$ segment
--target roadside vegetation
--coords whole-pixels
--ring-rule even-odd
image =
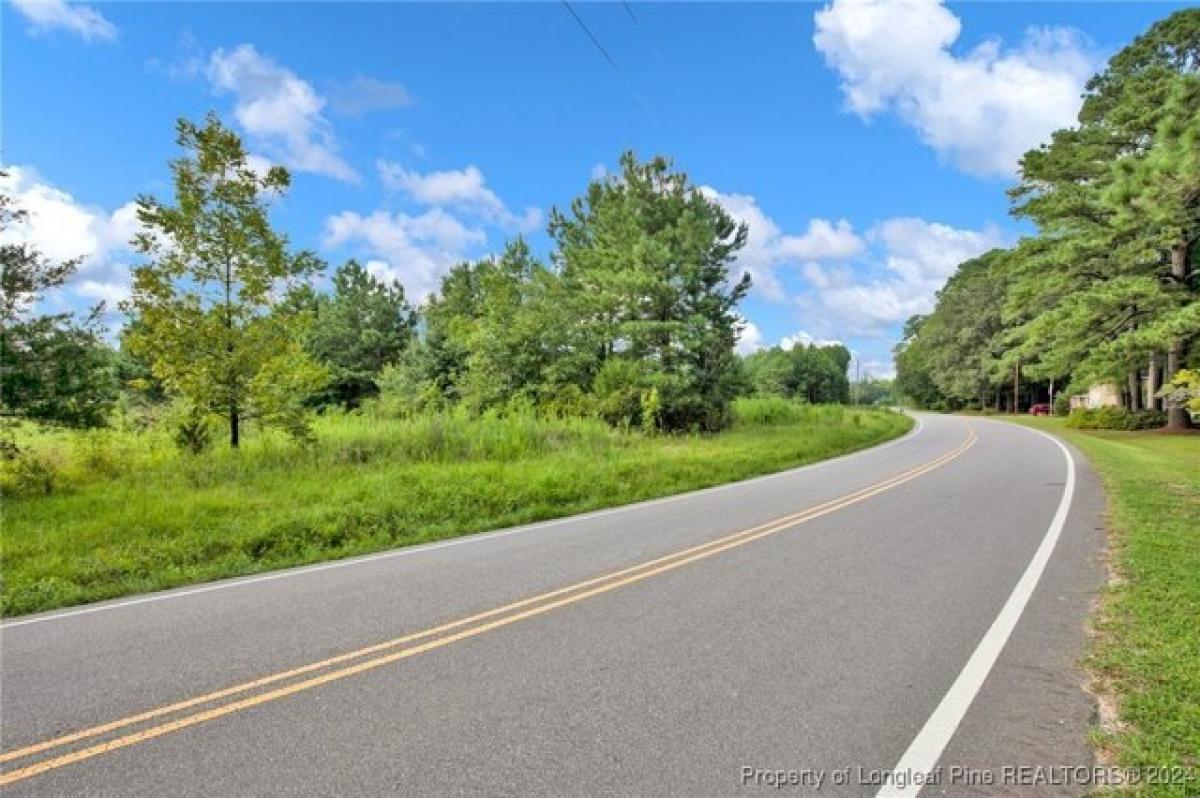
[[[1097,731],[1095,743],[1119,765],[1144,769],[1178,767],[1191,769],[1192,782],[1143,787],[1143,795],[1195,795],[1200,788],[1200,622],[1200,434],[1168,435],[1157,432],[1073,431],[1059,419],[1021,419],[1021,423],[1058,434],[1079,448],[1101,476],[1110,497],[1110,566],[1113,577],[1093,624],[1096,634],[1088,662],[1096,678],[1096,691],[1114,696],[1119,714],[1119,725]]]
[[[777,397],[738,399],[733,427],[721,434],[648,435],[615,429],[597,418],[538,419],[531,414],[469,416],[464,410],[399,419],[380,415],[378,408],[321,416],[312,424],[310,444],[300,446],[280,431],[250,427],[238,452],[224,447],[193,455],[172,445],[169,425],[140,431],[30,432],[19,437],[28,462],[43,464],[35,475],[6,471],[3,613],[12,615],[200,581],[403,546],[632,502],[754,476],[835,456],[897,436],[912,426],[908,417],[887,410],[805,405]]]
[[[1092,416],[1079,424],[1123,428],[1164,425],[1177,430],[1193,425],[1188,412],[1200,413],[1200,142],[1200,8],[1172,13],[1111,58],[1106,68],[1087,83],[1077,125],[1055,132],[1049,141],[1023,155],[1017,184],[1009,192],[1012,216],[1032,224],[1037,230],[1008,249],[997,249],[961,264],[939,293],[934,311],[909,318],[896,353],[897,389],[914,405],[937,410],[988,409],[1011,412],[1046,402],[1065,415],[1070,395],[1105,385],[1105,400],[1118,400],[1129,413]]]
[[[54,262],[20,239],[27,212],[0,195],[0,259],[3,263],[0,417],[0,489],[4,497],[3,613],[14,614],[448,537],[713,485],[848,452],[899,435],[910,421],[886,410],[846,410],[845,402],[887,404],[891,386],[878,381],[849,384],[850,350],[838,344],[775,348],[743,357],[736,352],[749,276],[734,267],[749,232],[666,158],[622,155],[620,173],[593,180],[568,207],[549,212],[550,253],[542,259],[519,237],[492,255],[450,267],[430,296],[414,307],[400,282],[352,260],[332,270],[313,253],[296,249],[272,224],[271,205],[290,190],[290,174],[280,166],[256,170],[241,141],[216,115],[177,122],[178,157],[170,162],[173,197],[139,196],[131,289],[119,330],[104,330],[102,305],[86,316],[43,313],[80,262]]]

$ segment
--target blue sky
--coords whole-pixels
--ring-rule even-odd
[[[33,212],[30,225],[9,235],[31,239],[54,257],[84,256],[79,274],[49,303],[76,308],[123,296],[134,257],[124,246],[135,226],[131,202],[140,193],[168,196],[174,120],[215,110],[243,135],[256,159],[290,167],[294,188],[272,211],[297,247],[313,248],[333,263],[354,255],[422,298],[453,262],[497,250],[507,238],[523,233],[545,254],[544,220],[550,207],[566,205],[625,150],[669,156],[715,199],[750,225],[752,243],[739,262],[755,277],[741,349],[804,340],[843,340],[872,374],[887,375],[903,318],[925,310],[958,261],[1016,239],[1022,228],[1008,218],[1005,194],[1020,153],[1075,116],[1081,84],[1117,49],[1177,6],[1166,4],[942,4],[933,0],[838,0],[825,4],[497,3],[493,4],[151,3],[66,4],[60,0],[6,0],[3,4],[3,158],[6,186]]]

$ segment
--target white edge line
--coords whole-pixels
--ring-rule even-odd
[[[715,492],[739,488],[820,468],[848,459],[892,447],[915,437],[923,431],[924,423],[920,417],[914,415],[916,425],[903,436],[881,444],[791,469],[701,489],[574,515],[489,532],[470,534],[442,541],[408,546],[381,552],[291,568],[258,575],[230,578],[191,588],[171,589],[136,598],[92,605],[0,623],[0,631],[8,629],[155,602],[197,595],[224,589],[265,582],[404,556],[409,556],[444,548],[488,541],[519,533],[530,532],[687,499]]]
[[[1068,518],[1075,488],[1076,474],[1074,459],[1068,448],[1057,438],[1039,430],[1022,427],[1051,441],[1062,451],[1067,463],[1067,478],[1060,502],[1042,541],[1003,607],[954,682],[892,771],[892,778],[877,792],[877,798],[893,798],[918,795],[922,788],[921,777],[932,774],[937,763],[993,667],[1036,588]]]

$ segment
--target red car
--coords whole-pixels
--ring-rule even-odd
[[[1044,403],[1035,404],[1030,407],[1028,412],[1032,415],[1037,416],[1047,416],[1051,415],[1051,408],[1050,404]]]

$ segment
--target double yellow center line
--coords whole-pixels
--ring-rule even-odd
[[[50,757],[0,774],[0,787],[54,770],[355,675],[555,610],[715,555],[843,509],[923,475],[962,455],[978,438],[968,424],[968,435],[957,447],[939,457],[874,484],[811,508],[693,547],[441,625],[122,718],[0,754],[0,765],[66,747],[140,724],[177,716],[107,740]]]

